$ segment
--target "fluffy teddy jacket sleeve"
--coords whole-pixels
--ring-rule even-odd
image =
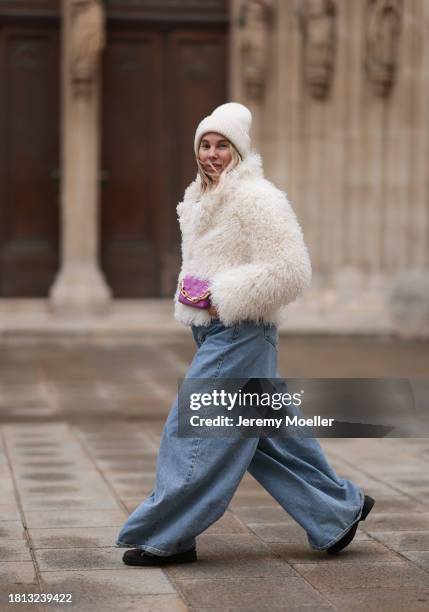
[[[260,156],[254,153],[229,174],[220,195],[206,194],[198,199],[198,180],[188,188],[183,202],[178,205],[179,220],[182,232],[182,266],[178,281],[187,274],[210,280],[212,304],[216,307],[221,321],[227,326],[243,320],[253,320],[259,322],[278,322],[280,310],[295,299],[311,284],[311,264],[301,228],[285,193],[263,177]],[[206,312],[178,303],[176,289],[175,302],[175,318],[186,324],[208,325],[211,318]]]
[[[248,210],[239,216],[243,234],[249,245],[249,262],[240,264],[215,274],[211,284],[211,301],[218,311],[220,319],[226,324],[230,324],[240,319],[267,320],[271,312],[295,300],[310,283],[311,277],[311,266],[301,229],[294,213],[284,193],[272,186],[263,190],[256,190],[249,202]]]

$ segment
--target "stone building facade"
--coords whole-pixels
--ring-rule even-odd
[[[429,158],[429,126],[427,119],[429,96],[429,42],[426,34],[429,24],[429,3],[424,0],[354,0],[343,2],[328,0],[234,2],[231,84],[235,96],[249,103],[258,119],[258,142],[271,175],[288,193],[304,226],[315,272],[309,310],[318,302],[320,317],[340,317],[353,328],[353,319],[372,321],[371,325],[382,327],[387,322],[403,333],[427,334],[429,321],[429,184],[427,171]],[[243,47],[249,46],[248,38],[253,41],[255,61],[254,79],[259,81],[259,88],[249,88],[243,66]]]
[[[247,103],[254,115],[253,140],[263,157],[266,175],[286,190],[302,224],[311,255],[314,273],[312,289],[290,309],[290,327],[301,331],[384,332],[429,337],[429,125],[426,118],[429,90],[429,3],[425,0],[208,0],[203,3],[195,0],[78,0],[18,2],[0,0],[0,42],[8,33],[11,63],[0,68],[11,92],[11,107],[3,99],[2,106],[14,117],[22,105],[24,71],[44,62],[39,76],[55,87],[46,70],[47,61],[55,71],[55,43],[60,53],[59,100],[49,97],[52,118],[57,104],[59,157],[51,172],[44,202],[58,189],[59,210],[47,212],[49,229],[34,216],[35,236],[25,238],[26,224],[17,225],[15,242],[11,222],[12,199],[26,210],[39,204],[20,188],[23,176],[2,173],[0,216],[8,222],[0,235],[0,297],[40,297],[49,303],[52,314],[94,313],[102,318],[116,299],[171,299],[179,261],[175,206],[186,184],[194,175],[191,143],[197,120],[227,98]],[[46,272],[36,291],[23,281],[31,260]],[[19,128],[29,123],[29,110],[21,109],[25,121],[7,121],[17,131],[4,140],[4,147],[20,141]],[[45,25],[18,45],[16,38],[38,19]],[[51,241],[51,251],[42,242],[57,222],[59,230]],[[56,127],[48,124],[47,128],[55,140]],[[51,41],[37,52],[37,42]],[[13,70],[13,60],[24,65]]]

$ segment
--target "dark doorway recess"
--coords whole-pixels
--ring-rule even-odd
[[[226,2],[181,2],[162,1],[122,2],[113,0],[108,2],[107,43],[103,59],[102,90],[102,133],[101,206],[100,216],[101,224],[100,258],[103,271],[115,297],[168,297],[174,292],[180,257],[179,232],[176,215],[176,206],[187,184],[195,177],[196,169],[193,151],[193,138],[199,120],[227,98],[227,54],[228,20]]]

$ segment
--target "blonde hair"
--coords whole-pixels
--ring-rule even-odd
[[[228,141],[230,153],[231,153],[231,160],[227,167],[222,172],[218,180],[214,180],[206,173],[197,153],[196,160],[198,168],[198,174],[201,180],[201,189],[202,193],[209,190],[218,192],[222,189],[226,174],[232,170],[242,161],[242,157],[234,145],[229,141]]]

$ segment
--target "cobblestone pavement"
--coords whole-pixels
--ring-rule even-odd
[[[303,529],[247,474],[224,516],[198,538],[199,563],[160,569],[127,568],[121,560],[124,550],[114,546],[115,538],[127,515],[152,491],[160,433],[176,389],[177,379],[185,372],[194,350],[190,339],[148,340],[131,345],[111,342],[86,347],[69,341],[54,345],[26,344],[0,347],[0,610],[112,610],[145,611],[274,610],[409,611],[429,609],[429,439],[326,439],[320,440],[338,474],[352,479],[376,499],[376,505],[349,548],[334,558],[309,548]],[[293,338],[281,340],[280,371],[284,376],[428,376],[429,344],[338,338]],[[43,605],[8,603],[8,593],[71,593],[72,603]]]

